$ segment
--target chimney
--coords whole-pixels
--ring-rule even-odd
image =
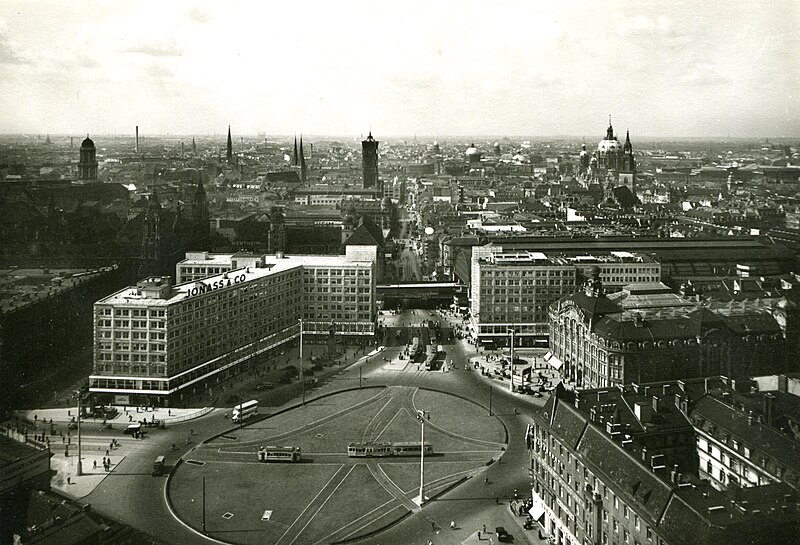
[[[276,254],[276,258],[278,259],[282,259],[284,258],[284,254],[283,251],[277,251]]]
[[[660,400],[658,396],[652,396],[652,411],[654,412],[658,412]]]
[[[139,151],[139,129],[138,124],[135,128],[135,151],[138,155]]]
[[[678,465],[674,464],[672,470],[670,474],[670,480],[675,484],[679,484],[678,479],[678,474],[679,476],[678,469]]]

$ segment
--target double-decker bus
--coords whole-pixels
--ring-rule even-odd
[[[258,414],[258,400],[250,400],[233,407],[232,418],[233,422],[240,422]]]
[[[379,457],[402,456],[414,456],[420,454],[420,442],[355,442],[349,444],[347,451],[349,457]],[[424,447],[425,455],[434,453],[433,446],[429,443],[425,443]]]
[[[301,459],[301,451],[300,447],[292,446],[268,446],[264,447],[261,447],[258,452],[258,458],[260,462],[299,462]]]

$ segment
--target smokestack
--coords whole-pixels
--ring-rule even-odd
[[[139,151],[139,129],[138,124],[135,128],[135,139],[136,137],[135,146],[135,151],[138,155]]]
[[[74,146],[74,138],[72,137],[70,137],[70,149],[72,150]]]

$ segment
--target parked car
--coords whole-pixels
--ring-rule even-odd
[[[513,537],[506,531],[504,527],[499,526],[495,528],[495,533],[497,537],[498,542],[504,543],[509,542],[509,543],[513,541]]]
[[[262,391],[271,389],[274,387],[274,383],[270,382],[262,382],[258,384],[257,384],[255,388],[258,391]]]

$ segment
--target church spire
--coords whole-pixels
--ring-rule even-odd
[[[298,149],[298,144],[296,135],[295,134],[294,141],[293,166],[299,166]]]
[[[626,138],[623,149],[624,152],[631,152],[632,150],[632,145],[630,141],[629,130],[627,130],[626,133]]]
[[[609,113],[609,125],[607,130],[606,139],[607,140],[612,140],[614,139],[613,128],[611,121],[611,116]]]
[[[228,162],[231,162],[232,158],[232,144],[231,131],[230,124],[228,128],[227,141],[227,150],[226,157]]]

